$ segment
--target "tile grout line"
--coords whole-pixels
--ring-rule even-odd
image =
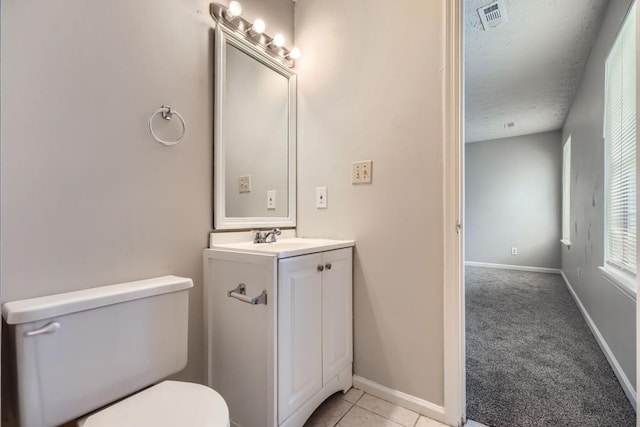
[[[357,402],[361,400],[367,393],[365,391],[362,395],[353,405],[358,407],[364,410],[380,417],[388,420],[400,426],[405,427],[404,425],[385,416],[372,411],[357,404]],[[384,399],[378,398],[372,395],[368,395],[375,398],[411,412],[416,413],[417,417],[413,424],[408,427],[415,427],[420,418],[420,414],[403,407],[395,404]]]
[[[357,399],[353,402],[350,402],[343,398],[347,394],[345,393],[340,397],[350,405],[346,412],[337,420],[337,422],[332,426],[337,426],[342,420],[353,408],[357,402],[357,401],[361,399],[364,394],[364,391],[363,394]]]
[[[338,426],[338,425],[347,414],[352,410],[355,405],[355,403],[347,402],[350,403],[350,407],[344,413],[337,421],[333,426]]]
[[[353,402],[353,405],[356,405],[362,398],[366,393],[363,391],[361,395]]]

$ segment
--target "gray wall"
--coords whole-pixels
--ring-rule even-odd
[[[206,247],[212,222],[212,22],[206,0],[119,0],[100,2],[77,0],[8,0],[1,3],[1,189],[1,301],[7,301],[174,273],[193,278],[196,285],[190,296],[189,365],[180,377],[195,381],[203,381],[202,290],[202,249]],[[183,141],[175,147],[164,147],[152,139],[147,128],[147,117],[162,104],[174,106],[184,117],[188,127]],[[293,4],[288,0],[242,0],[248,19],[260,16],[267,22],[269,32],[281,31],[291,41],[293,36]]]
[[[428,1],[398,0],[389,10],[389,3],[381,0],[303,0],[296,4],[296,42],[304,54],[298,65],[299,80],[298,209],[299,234],[308,237],[354,238],[356,242],[354,273],[354,305],[355,373],[383,385],[438,404],[443,404],[443,134],[444,0]],[[373,160],[373,181],[371,185],[351,185],[351,162],[359,160]],[[328,209],[315,209],[315,190],[319,185],[328,187]]]
[[[560,268],[562,143],[560,132],[558,131],[465,144],[465,261],[551,268]],[[518,255],[511,255],[511,247],[517,247]]]
[[[571,180],[571,247],[563,247],[561,254],[563,271],[630,381],[635,385],[636,372],[635,313],[635,302],[607,281],[598,270],[604,259],[604,150],[603,133],[605,61],[631,0],[610,1],[601,29],[593,47],[576,96],[563,129],[563,141],[570,135],[572,139]]]

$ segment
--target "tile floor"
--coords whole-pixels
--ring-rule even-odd
[[[439,427],[446,427],[446,425],[418,414],[414,412],[365,393],[360,390],[352,388],[347,394],[337,393],[327,399],[312,415],[304,427]]]

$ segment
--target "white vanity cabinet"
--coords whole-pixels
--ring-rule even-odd
[[[351,248],[281,259],[278,264],[279,299],[278,320],[278,422],[282,423],[298,408],[326,385],[352,362],[352,259]]]
[[[352,381],[352,242],[314,239],[286,239],[273,244],[228,244],[205,249],[205,305],[208,381],[227,401],[233,425],[245,427],[301,427],[315,409],[331,394],[350,389]],[[237,289],[242,282],[245,296],[239,291],[229,296],[229,291]],[[267,298],[257,301],[264,290]]]

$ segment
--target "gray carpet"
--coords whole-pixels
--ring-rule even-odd
[[[467,417],[490,426],[610,426],[620,427],[636,425],[636,414],[566,287],[560,275],[471,267],[466,267],[466,311]]]

